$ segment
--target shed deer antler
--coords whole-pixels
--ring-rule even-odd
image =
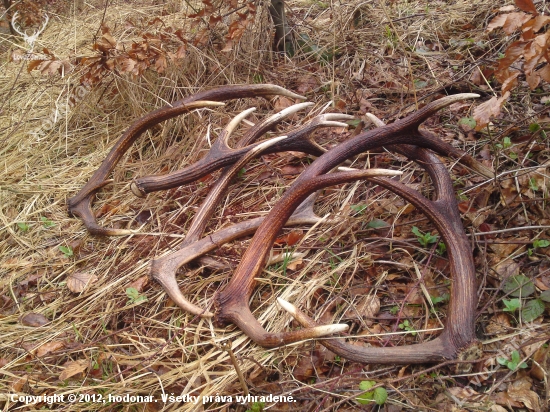
[[[322,148],[309,139],[312,131],[319,127],[344,127],[348,125],[330,119],[350,119],[348,115],[331,114],[318,116],[305,126],[290,132],[288,136],[276,138],[253,145],[247,146],[286,117],[306,107],[311,106],[310,102],[292,106],[261,122],[249,130],[237,144],[238,148],[246,146],[246,150],[239,153],[245,153],[233,165],[225,169],[195,215],[179,251],[154,260],[151,265],[150,275],[160,283],[171,298],[181,308],[194,314],[209,317],[213,315],[188,301],[177,287],[176,272],[180,267],[201,255],[234,239],[254,233],[264,217],[240,223],[199,240],[207,224],[221,198],[224,194],[230,181],[245,164],[264,153],[285,150],[297,147],[324,152]],[[249,109],[234,118],[220,135],[212,149],[213,155],[208,154],[205,159],[235,159],[234,153],[238,149],[230,149],[227,143],[228,138],[238,123],[254,109]],[[320,218],[313,213],[313,198],[309,197],[297,210],[285,225],[312,224],[318,222]],[[215,163],[211,160],[206,162],[198,161],[203,166],[199,168],[195,164],[179,172],[179,176],[189,179],[197,173],[203,175],[220,167],[220,162]],[[305,142],[297,146],[300,141]]]
[[[478,96],[474,94],[462,94],[444,98],[431,103],[413,114],[392,124],[360,134],[328,151],[309,166],[293,184],[259,227],[230,282],[216,297],[216,319],[221,323],[234,323],[258,344],[267,347],[276,347],[301,339],[315,337],[310,328],[298,331],[277,333],[266,332],[252,314],[248,302],[254,288],[255,278],[260,274],[269,251],[280,229],[296,207],[311,193],[324,185],[370,177],[365,171],[349,171],[326,174],[343,161],[362,152],[376,148],[398,145],[413,145],[429,148],[441,154],[457,157],[460,162],[488,174],[489,170],[479,165],[474,159],[445,144],[434,136],[418,129],[421,123],[439,110],[457,101]],[[431,219],[439,225],[444,224],[445,238],[448,250],[452,248],[453,263],[451,268],[454,281],[452,309],[457,312],[450,316],[453,324],[447,323],[447,331],[443,337],[450,346],[443,349],[442,357],[451,357],[475,341],[473,328],[475,301],[475,271],[471,254],[464,240],[464,234],[451,188],[440,174],[447,174],[447,170],[434,166],[426,166],[436,186],[437,199],[430,203],[422,203],[401,186],[396,186],[409,201],[418,203]],[[416,161],[429,163],[436,160],[413,147],[401,146],[401,151]],[[403,349],[411,361],[419,360],[413,353],[415,349]],[[441,221],[440,215],[448,212],[452,222]],[[386,186],[394,185],[379,177]],[[437,346],[438,342],[426,346]]]
[[[421,165],[429,174],[435,186],[434,200],[429,200],[416,191],[397,181],[385,178],[367,178],[371,181],[401,196],[425,214],[439,232],[446,246],[450,264],[451,275],[453,282],[444,332],[436,339],[424,343],[399,347],[364,347],[348,344],[339,340],[327,340],[320,342],[336,354],[349,360],[367,363],[399,363],[403,364],[433,362],[441,361],[461,356],[465,359],[470,359],[478,349],[474,333],[475,309],[477,305],[477,297],[475,285],[475,268],[469,244],[463,230],[453,190],[452,182],[445,167],[438,158],[426,149],[405,145],[399,146],[399,152]],[[279,299],[279,303],[304,327],[316,327],[320,326],[291,304]]]
[[[220,101],[249,97],[255,97],[273,95],[281,95],[298,99],[304,99],[303,97],[276,85],[262,84],[258,85],[234,85],[224,86],[195,94],[151,112],[137,120],[130,126],[113,147],[100,166],[89,180],[76,195],[68,200],[68,210],[71,215],[80,217],[90,233],[98,235],[125,235],[134,233],[130,230],[105,228],[98,224],[91,208],[94,195],[100,189],[111,182],[107,178],[124,154],[141,134],[155,125],[163,121],[191,111],[198,108],[215,107],[223,105]]]
[[[245,147],[233,149],[229,148],[223,139],[217,139],[208,154],[196,163],[185,168],[169,174],[163,175],[145,176],[134,180],[131,187],[136,196],[143,196],[154,191],[165,190],[183,185],[192,182],[205,175],[225,166],[232,164],[260,143],[250,144]],[[297,151],[320,157],[326,151],[311,139],[310,134],[318,128],[323,127],[347,127],[347,124],[338,122],[340,120],[351,120],[354,116],[334,113],[328,113],[316,117],[306,124],[288,133],[288,138],[267,148],[264,154],[286,151]]]

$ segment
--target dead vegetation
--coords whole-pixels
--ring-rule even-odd
[[[65,395],[51,410],[260,410],[260,403],[237,406],[236,395],[291,395],[296,402],[265,402],[264,410],[375,410],[373,382],[389,394],[381,410],[496,411],[547,411],[550,394],[548,384],[550,216],[548,212],[550,89],[543,77],[533,90],[522,72],[506,103],[487,126],[477,131],[473,110],[482,103],[457,103],[423,125],[495,170],[495,177],[490,180],[448,160],[463,219],[474,253],[478,280],[477,337],[483,344],[483,354],[468,373],[459,372],[460,362],[403,367],[357,364],[338,357],[313,340],[266,351],[234,328],[224,328],[180,311],[147,276],[150,260],[176,249],[216,176],[138,199],[129,191],[132,178],[176,170],[201,158],[228,120],[247,107],[259,108],[248,120],[255,123],[292,103],[284,98],[236,100],[222,109],[204,110],[164,122],[138,140],[112,173],[113,184],[104,187],[94,204],[102,226],[140,231],[127,237],[96,237],[88,234],[79,220],[67,216],[67,200],[81,188],[131,122],[146,113],[195,92],[221,84],[274,83],[306,96],[316,106],[280,127],[280,133],[324,111],[351,114],[368,125],[367,111],[389,123],[448,93],[471,92],[482,94],[482,101],[501,98],[501,87],[492,74],[519,33],[485,30],[506,4],[460,2],[288,2],[289,16],[300,46],[292,58],[273,54],[267,9],[259,5],[241,40],[227,46],[231,15],[207,31],[184,16],[199,11],[179,2],[99,2],[92,1],[68,6],[45,1],[50,20],[33,49],[63,63],[27,71],[29,46],[21,38],[1,34],[0,156],[2,169],[0,183],[0,401],[4,410],[51,408],[45,403],[26,405],[11,400],[10,395]],[[358,345],[393,346],[430,340],[439,334],[450,290],[448,262],[433,226],[407,202],[372,184],[355,183],[326,189],[315,205],[317,214],[334,218],[331,222],[282,232],[273,253],[282,259],[267,266],[251,299],[255,314],[266,330],[294,330],[300,326],[277,306],[276,297],[290,301],[321,323],[349,323],[348,340]],[[243,170],[207,230],[265,214],[312,158],[292,152],[267,155]],[[188,43],[182,51],[179,36],[171,37],[165,66],[152,64],[141,72],[108,70],[89,89],[80,84],[87,68],[74,63],[99,56],[103,22],[121,49],[108,53],[122,53],[143,42],[144,30],[161,39],[166,27],[178,28]],[[201,307],[210,307],[214,294],[226,285],[249,241],[241,240],[221,247],[212,255],[229,270],[193,265],[180,272],[178,282],[185,295]],[[404,171],[402,181],[429,196],[429,178],[403,157],[384,152],[359,157],[355,167],[388,167]],[[353,131],[325,129],[317,132],[314,139],[326,148],[346,139]],[[108,396],[154,396],[157,402],[113,402]],[[162,395],[203,397],[195,405],[187,399],[162,402]],[[524,59],[517,59],[510,68],[521,70]],[[543,1],[536,8],[548,15],[548,5]],[[291,251],[301,253],[291,260],[281,254]],[[67,402],[70,393],[83,402]],[[240,127],[234,141],[247,129]]]

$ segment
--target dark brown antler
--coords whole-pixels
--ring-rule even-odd
[[[421,123],[434,113],[453,102],[479,96],[472,94],[463,94],[447,97],[431,103],[412,115],[389,125],[359,135],[337,146],[319,158],[308,168],[300,176],[275,206],[259,228],[241,262],[227,287],[216,296],[216,319],[222,323],[234,323],[246,333],[251,339],[265,347],[275,347],[301,339],[312,337],[308,329],[283,333],[267,333],[251,313],[248,302],[253,290],[256,278],[261,272],[268,253],[279,231],[296,206],[315,190],[324,185],[367,177],[364,171],[345,172],[325,174],[347,159],[364,151],[384,146],[410,144],[429,148],[441,154],[459,157],[459,161],[464,161],[463,153],[449,146],[427,133],[420,132],[418,128]],[[465,317],[457,313],[451,317],[458,325],[448,325],[449,331],[446,335],[453,346],[444,356],[473,342],[473,308],[475,304],[475,290],[472,286],[475,279],[475,272],[473,267],[471,253],[463,247],[460,238],[463,234],[460,219],[456,211],[450,215],[455,217],[453,222],[443,222],[450,231],[456,231],[448,245],[448,249],[453,248],[454,252],[453,276],[457,283],[454,287],[462,298],[454,303],[454,310],[459,303],[470,304]],[[433,202],[434,212],[429,216],[435,221],[448,210],[457,208],[454,198],[446,204],[439,199]],[[446,200],[448,196],[443,191],[450,191],[448,186],[436,180],[437,194]],[[422,160],[423,152],[415,153]],[[412,148],[403,149],[409,155]],[[471,294],[464,298],[465,293],[473,293],[473,299]],[[432,179],[439,178],[435,174]],[[408,193],[403,189],[403,194]]]
[[[273,143],[263,147],[259,150],[251,149],[252,156],[244,155],[238,163],[238,167],[232,166],[226,167],[210,191],[207,197],[195,215],[191,223],[186,236],[180,247],[181,248],[198,240],[202,235],[208,221],[212,216],[216,207],[226,191],[231,180],[238,171],[250,160],[254,157],[258,156],[266,149],[278,141],[274,141]],[[252,143],[267,132],[273,128],[287,117],[307,107],[311,107],[314,103],[301,103],[289,107],[257,124],[248,131],[237,144],[235,148],[242,148]],[[252,108],[245,111],[233,119],[217,139],[223,142],[225,147],[229,149],[228,140],[231,134],[239,122],[255,109]]]
[[[240,158],[260,143],[252,144],[242,148],[234,149],[229,148],[223,139],[217,139],[206,156],[194,164],[172,173],[164,175],[147,176],[136,179],[132,184],[132,190],[136,196],[143,196],[151,192],[168,189],[192,182],[203,176],[216,170],[234,163]],[[264,154],[286,151],[299,151],[318,157],[327,151],[313,141],[310,137],[311,133],[320,127],[347,127],[347,124],[339,123],[338,120],[352,120],[353,116],[342,114],[329,113],[317,116],[305,125],[288,133],[288,138],[275,144],[266,150]]]
[[[237,162],[225,169],[194,217],[186,237],[179,251],[154,260],[151,265],[150,275],[160,283],[171,298],[181,308],[194,314],[208,317],[213,315],[189,302],[183,295],[177,286],[176,277],[176,272],[180,267],[201,255],[234,239],[254,233],[261,222],[263,217],[237,224],[199,240],[206,226],[207,222],[227,188],[232,177],[247,163],[252,159],[264,153],[269,151],[281,141],[293,143],[308,136],[314,128],[325,126],[334,126],[343,127],[347,125],[329,119],[348,119],[348,115],[323,115],[314,118],[310,124],[290,133],[288,137],[284,136],[265,141],[247,148],[247,150]],[[253,141],[291,114],[311,105],[310,103],[302,103],[288,108],[256,125],[245,134],[237,146],[242,147]],[[318,222],[320,218],[313,213],[313,197],[309,197],[297,210],[285,225],[312,224]],[[234,118],[221,134],[216,142],[221,142],[217,147],[223,147],[224,152],[231,154],[232,150],[227,146],[227,140],[235,127],[253,109],[249,109]],[[209,167],[201,168],[201,173],[208,173]],[[277,145],[280,151],[290,144]],[[196,166],[192,165],[187,170],[196,170]],[[310,140],[309,147],[314,147],[315,143]]]
[[[400,364],[435,362],[456,358],[460,354],[468,358],[476,353],[477,345],[474,332],[475,309],[477,305],[477,295],[475,285],[475,269],[469,243],[463,230],[453,190],[452,182],[445,167],[438,158],[426,149],[404,145],[399,147],[399,151],[422,166],[429,174],[435,186],[435,200],[428,200],[416,191],[394,180],[383,178],[368,178],[372,181],[404,198],[425,214],[438,230],[447,248],[453,282],[445,329],[440,336],[430,342],[400,347],[364,347],[348,344],[339,340],[325,340],[321,343],[337,354],[349,360],[367,363],[383,363]],[[279,299],[279,303],[296,318],[303,327],[320,326],[292,305]]]
[[[236,85],[224,86],[192,95],[169,105],[149,113],[136,121],[130,126],[113,147],[103,162],[90,179],[75,196],[68,200],[68,210],[71,215],[80,217],[90,233],[100,235],[124,235],[134,233],[129,230],[104,228],[98,224],[91,208],[94,195],[101,188],[112,181],[106,179],[127,150],[142,133],[160,122],[177,116],[198,108],[215,107],[223,105],[220,101],[249,97],[253,97],[273,95],[284,95],[292,98],[303,99],[303,97],[278,86],[266,84],[258,85]]]
[[[235,224],[186,245],[177,251],[151,261],[150,276],[162,286],[168,295],[180,308],[193,314],[205,317],[213,317],[212,313],[193,304],[186,299],[178,287],[176,279],[176,273],[179,268],[200,256],[213,250],[228,242],[253,234],[265,218],[259,217]],[[313,213],[314,194],[306,199],[285,224],[287,226],[315,224],[322,219]]]

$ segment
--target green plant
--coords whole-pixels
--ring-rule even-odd
[[[521,317],[524,322],[531,322],[543,314],[545,310],[544,302],[540,299],[532,299],[527,302],[522,308]]]
[[[507,279],[503,285],[503,289],[507,294],[516,298],[517,299],[503,300],[503,302],[506,307],[503,311],[514,312],[521,308],[521,320],[525,322],[531,322],[543,314],[545,310],[545,306],[544,302],[546,298],[543,291],[539,298],[531,299],[527,300],[526,298],[536,292],[535,286],[529,278],[523,275],[515,275]],[[520,299],[524,299],[527,303],[522,303]],[[547,298],[550,299],[550,293]]]
[[[373,391],[369,391],[372,387],[376,385],[376,381],[361,381],[359,385],[359,389],[366,392],[358,396],[355,400],[360,404],[365,405],[370,403],[374,401],[378,405],[382,405],[386,402],[388,395],[386,389],[382,387],[375,388]]]
[[[414,336],[416,336],[417,332],[415,330],[413,326],[409,321],[410,320],[404,320],[403,322],[398,325],[400,329],[410,332]]]
[[[247,412],[263,412],[265,404],[264,402],[253,402],[250,407],[250,408],[245,411]]]
[[[372,221],[368,222],[367,227],[367,228],[374,229],[385,228],[389,226],[390,225],[386,222],[382,220],[378,219],[373,219]]]
[[[545,248],[549,246],[550,246],[550,241],[549,241],[545,239],[535,239],[533,242],[533,248],[529,248],[528,251],[528,255],[531,256],[532,256],[535,251],[535,249],[540,248]]]
[[[25,222],[18,222],[17,225],[20,231],[25,232],[29,230],[30,226]]]
[[[536,248],[545,248],[549,246],[550,246],[550,241],[549,241],[545,239],[535,239],[533,242],[533,247]]]
[[[414,226],[411,230],[412,233],[417,236],[417,238],[419,242],[423,247],[427,247],[428,245],[436,242],[438,237],[433,235],[428,232],[424,233],[417,228],[419,227]]]
[[[69,246],[65,246],[61,245],[60,244],[59,249],[65,256],[66,257],[72,257],[73,255],[73,249]]]
[[[45,228],[49,228],[55,226],[55,223],[49,219],[43,216],[39,218],[40,219],[42,223]]]
[[[440,296],[436,297],[434,296],[430,296],[431,300],[434,305],[436,305],[440,303],[444,303],[449,301],[450,297],[451,296],[447,293],[445,293]]]
[[[503,298],[503,302],[506,307],[502,311],[509,312],[514,312],[518,310],[521,306],[521,304],[520,299],[516,298],[508,300],[504,299]]]
[[[533,191],[538,191],[539,189],[537,182],[535,178],[530,178],[529,181],[529,188]]]
[[[356,213],[357,214],[363,214],[367,207],[367,205],[357,204],[355,205],[350,205],[350,209]]]
[[[466,130],[470,129],[473,130],[476,126],[476,122],[474,118],[472,117],[462,117],[458,122],[458,124],[463,126]]]
[[[147,301],[147,297],[143,295],[141,295],[139,291],[136,288],[130,287],[126,289],[126,294],[129,300],[128,300],[127,304],[139,304]]]
[[[523,275],[515,275],[510,277],[504,282],[503,287],[504,292],[511,296],[516,297],[527,297],[535,292],[535,287],[532,281],[527,277]]]
[[[496,359],[501,365],[505,366],[512,371],[516,370],[518,367],[524,369],[522,368],[527,368],[528,366],[525,362],[521,362],[520,353],[516,350],[514,350],[511,354],[511,358],[509,359],[504,358],[500,357]]]

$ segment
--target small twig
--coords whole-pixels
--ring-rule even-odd
[[[230,357],[232,363],[236,371],[238,378],[243,389],[243,392],[245,396],[249,395],[248,387],[243,374],[239,366],[236,358],[232,350],[231,343],[230,341],[225,341],[220,344],[223,350],[227,351]]]

